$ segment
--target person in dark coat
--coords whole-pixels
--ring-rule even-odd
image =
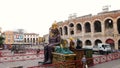
[[[38,56],[40,52],[40,49],[37,49],[36,53],[37,55]]]

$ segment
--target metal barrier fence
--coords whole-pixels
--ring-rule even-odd
[[[62,62],[54,64],[41,65],[37,66],[29,67],[27,68],[82,68],[82,64],[80,60],[76,60],[74,61],[66,62]],[[120,52],[116,52],[118,53],[113,53],[106,55],[99,56],[97,57],[89,58],[86,60],[93,60],[93,64],[92,61],[88,61],[87,63],[89,67],[95,65],[103,63],[114,60],[119,59],[120,59]],[[66,66],[69,66],[70,62],[71,63],[75,66],[71,67],[73,66],[70,67],[60,67],[63,66],[64,63],[64,65],[69,64]]]
[[[7,62],[13,62],[18,61],[31,60],[38,59],[42,61],[44,60],[44,55],[42,50],[39,54],[33,53],[31,53],[31,52],[27,54],[28,53],[22,54],[12,54],[14,55],[10,54],[12,53],[6,52],[1,53],[0,59],[0,63]]]

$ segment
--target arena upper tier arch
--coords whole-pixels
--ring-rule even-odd
[[[99,13],[96,15],[89,14],[84,16],[76,17],[66,20],[67,21],[58,22],[58,26],[59,24],[58,29],[60,30],[61,36],[64,39],[68,39],[69,37],[73,37],[74,39],[75,44],[78,42],[76,42],[78,38],[81,42],[81,45],[84,46],[90,45],[91,46],[98,45],[96,44],[101,42],[103,43],[107,43],[111,44],[114,49],[120,49],[120,10],[114,10],[116,11],[111,11],[103,12]]]

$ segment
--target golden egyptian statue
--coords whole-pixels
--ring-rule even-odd
[[[68,44],[67,40],[65,40],[61,39],[61,41],[60,46],[56,46],[55,51],[55,52],[63,54],[73,54],[72,50],[71,52],[69,48],[68,49]]]
[[[73,42],[73,38],[71,37],[69,38],[70,42],[70,48],[69,46],[70,50],[74,50],[75,48],[75,43]]]
[[[56,20],[52,25],[52,28],[55,29],[58,27]]]
[[[47,64],[52,63],[52,52],[54,51],[54,47],[60,45],[60,41],[61,39],[59,29],[58,31],[56,20],[52,25],[51,30],[50,28],[49,39],[49,44],[44,47],[44,55],[45,59],[44,60],[44,64]]]

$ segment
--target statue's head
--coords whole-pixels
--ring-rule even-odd
[[[65,47],[66,49],[68,42],[69,41],[61,39],[61,43],[64,49]]]
[[[68,39],[71,41],[73,41],[73,38],[71,37]]]
[[[66,40],[64,40],[64,44],[67,45],[68,43],[68,41]]]
[[[52,25],[52,28],[55,29],[58,27],[56,20]]]

